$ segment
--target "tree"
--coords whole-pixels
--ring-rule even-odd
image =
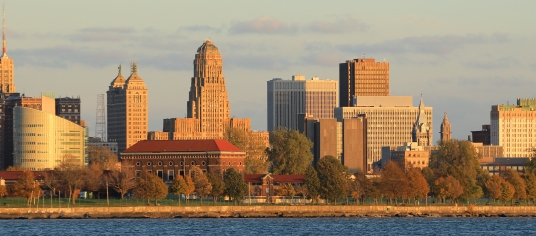
[[[311,199],[312,203],[314,203],[317,198],[318,198],[320,190],[320,181],[318,177],[318,173],[316,171],[312,166],[308,166],[305,173],[304,181],[303,185],[306,190],[307,194]]]
[[[536,197],[536,175],[532,173],[526,173],[525,175],[524,173],[525,184],[526,182],[526,187],[527,199],[530,199],[534,201],[534,200]]]
[[[502,200],[505,204],[508,200],[512,199],[515,193],[515,189],[513,185],[510,183],[506,181],[505,181],[501,183],[501,193],[500,200]]]
[[[463,187],[457,179],[449,175],[445,178],[441,177],[435,181],[435,185],[434,189],[436,192],[436,196],[443,199],[444,204],[445,203],[445,199],[448,198],[452,199],[453,202],[461,195],[463,194]]]
[[[200,205],[202,205],[202,200],[205,196],[209,195],[212,189],[212,187],[206,176],[200,168],[196,166],[193,166],[191,170],[193,175],[192,179],[195,187],[195,191],[200,198]]]
[[[215,207],[217,199],[217,198],[222,197],[224,196],[225,188],[225,184],[222,177],[219,173],[211,173],[207,174],[207,176],[212,188],[209,194],[213,199],[213,204]]]
[[[181,194],[185,194],[186,192],[185,188],[186,184],[186,183],[184,179],[180,174],[178,177],[174,179],[174,180],[169,187],[169,193],[176,194],[178,197],[178,203],[180,206],[180,202]]]
[[[396,198],[403,198],[408,197],[409,189],[409,185],[408,180],[403,170],[399,166],[399,165],[392,161],[389,161],[386,165],[380,177],[381,188],[380,189],[383,195],[390,200],[391,204],[394,197],[396,203]]]
[[[236,172],[233,168],[230,168],[225,171],[223,179],[225,185],[225,189],[224,193],[233,199],[235,205],[237,204],[237,200],[243,198],[247,193],[248,188],[244,181],[243,177],[240,173]]]
[[[439,141],[439,149],[435,152],[433,154],[430,161],[430,167],[438,172],[438,176],[446,176],[450,175],[459,181],[463,188],[463,192],[460,198],[468,200],[472,198],[477,198],[483,195],[482,187],[477,184],[478,183],[477,178],[482,175],[482,170],[479,161],[480,156],[471,142],[463,140],[456,140],[455,139],[448,141]]]
[[[84,169],[84,175],[85,189],[92,192],[96,192],[101,188],[103,181],[103,172],[100,165],[96,163],[94,163],[85,168]]]
[[[502,184],[504,183],[504,179],[502,178],[498,175],[493,175],[487,180],[485,184],[486,190],[488,197],[492,198],[494,202],[501,197],[502,193]]]
[[[530,173],[536,175],[536,148],[533,148],[532,152],[532,156],[531,157],[527,162],[524,167],[525,174],[526,173]]]
[[[428,193],[430,192],[430,188],[427,181],[418,168],[412,168],[408,170],[406,174],[409,186],[409,192],[408,196],[414,199],[414,200],[420,197],[422,198],[426,198]]]
[[[168,193],[168,189],[166,185],[161,178],[148,172],[144,170],[140,174],[138,178],[136,187],[134,189],[134,193],[138,198],[143,199],[147,199],[147,204],[150,204],[150,199],[155,199],[155,205],[159,204],[158,203],[158,199],[162,199],[166,197]]]
[[[11,188],[12,194],[13,196],[26,198],[27,202],[27,206],[31,204],[32,199],[37,198],[42,195],[42,191],[38,183],[36,183],[35,177],[32,171],[24,171],[19,177],[15,183],[14,184],[12,190]]]
[[[361,182],[356,179],[348,179],[347,184],[348,185],[347,187],[348,191],[352,197],[353,198],[355,199],[356,203],[356,205],[359,204],[359,200],[364,193],[364,189],[362,185],[361,186]]]
[[[84,182],[83,179],[84,178],[83,174],[83,169],[82,164],[79,159],[71,156],[67,155],[57,168],[55,169],[55,173],[59,176],[62,181],[63,185],[68,188],[72,204],[75,205],[76,196],[73,194],[80,189]]]
[[[313,160],[313,154],[310,152],[313,145],[311,141],[304,135],[295,130],[285,129],[278,129],[270,132],[270,140],[271,148],[267,148],[266,152],[268,155],[268,159],[272,164],[271,169],[271,173],[276,174],[304,174],[308,166],[310,166]]]
[[[50,194],[51,197],[56,195],[55,194],[56,190],[61,187],[61,183],[59,178],[54,171],[49,170],[45,171],[43,183],[44,187],[49,190]]]
[[[122,200],[125,194],[136,186],[136,175],[134,167],[131,163],[127,162],[123,162],[121,165],[121,169],[114,169],[107,172],[106,179],[109,184],[115,191],[119,193]]]
[[[16,166],[10,166],[5,170],[8,171],[23,171],[27,169],[22,168],[24,167]]]
[[[515,192],[514,191],[513,199],[518,199],[523,200],[527,198],[527,195],[525,182],[518,172],[512,169],[507,169],[505,173],[505,181],[511,183],[514,188]]]
[[[5,185],[0,185],[0,198],[1,198],[8,195],[8,193],[7,189]]]
[[[96,164],[100,165],[101,169],[104,170],[108,170],[117,169],[116,167],[118,163],[118,159],[117,155],[109,150],[108,148],[104,147],[88,147],[89,153],[89,163],[92,164]]]
[[[224,139],[225,139],[246,153],[245,162],[245,170],[244,170],[246,174],[263,174],[268,173],[268,169],[270,164],[267,160],[267,156],[265,152],[267,145],[258,134],[258,133],[234,127],[230,127],[226,129]]]
[[[190,195],[195,191],[195,185],[192,179],[189,175],[186,175],[184,179],[185,180],[185,184],[183,187],[185,192],[184,193],[186,197],[186,204],[188,204]]]
[[[321,197],[327,200],[333,200],[336,204],[336,200],[345,197],[347,192],[347,180],[346,176],[348,171],[346,167],[342,165],[340,161],[334,157],[329,155],[321,158],[316,165],[316,169],[317,171],[320,184],[319,192]]]

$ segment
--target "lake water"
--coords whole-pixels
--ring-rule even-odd
[[[162,219],[50,219],[28,220],[0,220],[0,235],[260,235],[413,235],[536,235],[536,218],[444,218],[218,218]]]

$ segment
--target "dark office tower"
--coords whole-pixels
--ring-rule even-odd
[[[59,98],[55,98],[56,115],[65,119],[69,120],[74,123],[80,125],[81,101],[79,97],[77,98],[65,97],[61,97]]]
[[[358,58],[360,59],[349,60],[344,63],[339,63],[339,94],[340,98],[339,101],[340,107],[348,107],[353,106],[352,103],[354,97],[363,96],[390,96],[389,87],[389,62],[377,62],[372,58]]]

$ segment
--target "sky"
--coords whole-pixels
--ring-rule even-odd
[[[422,93],[425,105],[433,107],[433,137],[437,141],[444,112],[448,113],[454,138],[466,139],[471,130],[480,130],[482,124],[489,124],[491,105],[515,103],[517,98],[534,98],[536,83],[536,34],[534,16],[536,1],[495,1],[491,0],[455,1],[315,1],[281,1],[277,0],[265,1],[138,1],[134,0],[92,1],[51,0],[47,1],[5,0],[6,18],[7,55],[14,60],[16,91],[29,96],[39,97],[42,92],[55,92],[56,96],[72,96],[82,98],[82,117],[90,128],[90,136],[94,135],[98,94],[105,94],[111,81],[116,77],[118,65],[123,65],[123,74],[126,78],[130,62],[138,62],[138,75],[144,80],[149,91],[149,131],[161,131],[163,118],[186,117],[186,108],[195,52],[205,39],[210,39],[220,49],[231,107],[231,115],[235,117],[249,117],[255,130],[267,130],[266,82],[274,78],[290,79],[294,74],[338,80],[338,64],[359,57],[370,57],[390,63],[390,83],[391,95],[412,95],[415,107]]]

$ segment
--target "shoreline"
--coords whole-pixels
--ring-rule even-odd
[[[384,206],[338,206],[312,205],[310,206],[198,206],[194,207],[182,206],[153,206],[111,207],[89,207],[32,209],[28,208],[0,208],[0,219],[78,219],[147,218],[261,218],[288,217],[312,218],[323,217],[536,217],[536,206]]]

